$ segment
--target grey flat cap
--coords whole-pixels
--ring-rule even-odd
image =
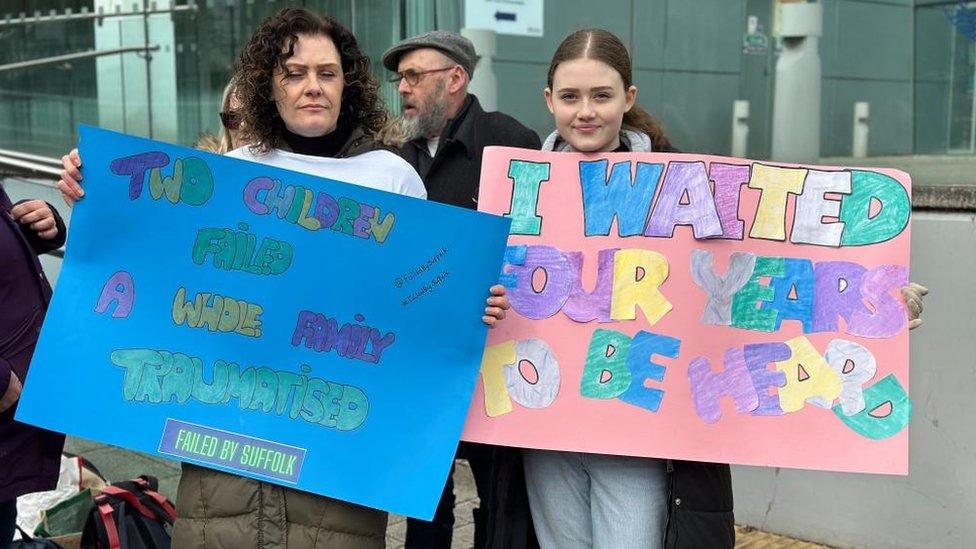
[[[458,34],[445,31],[432,31],[424,34],[406,39],[394,45],[383,54],[382,61],[384,67],[396,73],[401,55],[413,50],[423,48],[432,48],[440,51],[466,70],[469,79],[473,77],[474,68],[477,62],[477,56],[473,45],[470,40]]]

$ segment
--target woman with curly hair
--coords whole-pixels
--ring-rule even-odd
[[[338,180],[353,181],[373,188],[426,199],[424,184],[410,165],[376,141],[375,134],[387,122],[387,114],[378,97],[378,85],[370,71],[369,60],[360,49],[354,36],[334,19],[299,8],[286,8],[260,25],[243,52],[235,89],[247,146],[228,152],[230,156]],[[210,547],[343,548],[381,548],[385,546],[386,512],[184,463],[176,504],[178,518],[173,529],[173,546],[183,548]],[[81,163],[76,150],[63,158],[64,168],[59,186],[69,203],[84,194],[79,184]],[[502,286],[493,286],[483,321],[490,326],[503,317],[509,306]]]

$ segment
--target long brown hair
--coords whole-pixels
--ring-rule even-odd
[[[290,7],[282,10],[262,23],[242,52],[235,92],[241,106],[242,121],[246,137],[258,150],[266,151],[276,147],[280,142],[284,124],[279,115],[272,94],[273,75],[276,68],[284,69],[284,64],[292,55],[299,35],[326,36],[333,41],[339,53],[345,82],[342,94],[338,123],[353,123],[370,135],[375,135],[387,122],[388,114],[379,97],[379,85],[370,70],[370,60],[362,51],[352,33],[332,17],[320,15],[301,7]]]
[[[602,29],[583,29],[573,33],[563,40],[554,54],[548,71],[547,84],[551,90],[553,83],[553,77],[558,65],[563,62],[581,58],[592,59],[603,62],[620,74],[626,91],[632,84],[632,62],[626,48],[619,38],[610,32]],[[624,114],[623,125],[642,131],[649,136],[655,151],[664,151],[673,147],[666,133],[664,127],[636,103]]]

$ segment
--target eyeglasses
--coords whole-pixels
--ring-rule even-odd
[[[219,113],[220,120],[225,128],[229,130],[235,130],[239,129],[242,121],[242,118],[239,112],[235,111],[225,111]]]
[[[397,83],[405,79],[410,86],[417,86],[423,78],[428,74],[437,72],[441,72],[453,69],[460,65],[453,65],[453,66],[436,69],[424,70],[408,69],[404,71],[395,72],[389,79],[390,82]]]

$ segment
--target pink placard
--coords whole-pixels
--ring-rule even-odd
[[[508,318],[490,335],[463,440],[522,447],[839,471],[908,474],[909,368],[907,317],[900,289],[908,283],[911,185],[909,175],[895,170],[806,166],[689,154],[551,153],[491,146],[484,154],[478,209],[513,218],[503,275],[513,306]]]

